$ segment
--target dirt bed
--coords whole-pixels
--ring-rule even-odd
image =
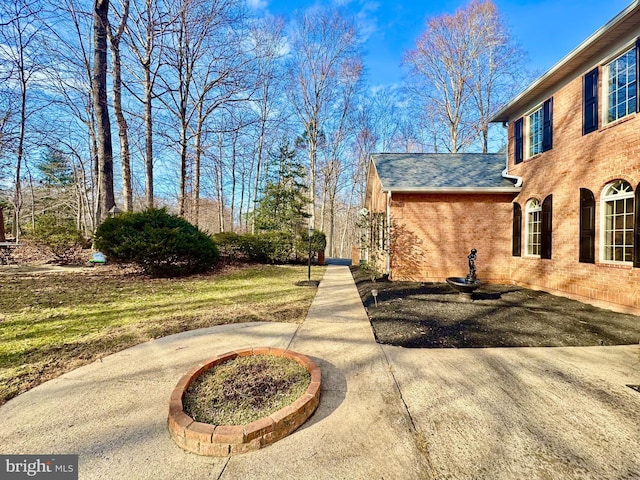
[[[357,268],[351,269],[378,343],[417,348],[457,348],[621,345],[636,344],[640,341],[640,317],[611,311],[543,292],[506,285],[483,285],[473,296],[473,301],[468,301],[446,284],[378,281],[372,282],[368,273]],[[378,289],[377,306],[371,293],[372,289]]]

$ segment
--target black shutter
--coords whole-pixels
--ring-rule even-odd
[[[640,102],[638,96],[638,90],[637,90],[640,80],[640,36],[636,42],[636,112],[640,112]]]
[[[640,183],[636,188],[635,194],[634,217],[634,245],[633,266],[640,269]]]
[[[521,256],[522,235],[522,211],[521,206],[517,203],[513,203],[513,214],[512,237],[512,255],[517,257]]]
[[[583,135],[595,131],[598,127],[598,69],[597,67],[584,76],[583,85]]]
[[[544,200],[542,204],[541,219],[541,258],[546,259],[552,259],[552,195],[548,195]]]
[[[552,149],[553,143],[552,139],[553,129],[553,98],[550,98],[544,102],[543,107],[543,121],[542,144],[542,151],[544,152]]]
[[[515,164],[520,164],[523,160],[524,149],[523,134],[523,118],[521,118],[516,121],[514,126],[515,146]]]
[[[595,198],[592,192],[588,189],[580,188],[580,221],[579,252],[579,262],[586,263],[595,263]]]

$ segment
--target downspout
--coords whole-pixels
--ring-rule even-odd
[[[517,176],[508,174],[509,154],[508,143],[505,152],[505,162],[506,160],[505,168],[501,174],[502,177],[511,180],[516,181],[514,186],[517,188],[521,187],[523,182],[523,178],[521,176]],[[503,126],[506,130],[508,127],[508,123],[503,121]],[[508,133],[507,136],[508,139]]]

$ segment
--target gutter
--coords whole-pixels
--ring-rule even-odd
[[[384,192],[405,193],[428,194],[495,194],[520,193],[521,181],[519,185],[515,185],[511,187],[432,187],[419,188],[411,187],[401,187],[384,190]],[[520,177],[512,177],[515,179],[520,179]]]
[[[508,154],[508,145],[505,151],[505,168],[501,174],[502,177],[507,179],[516,181],[514,187],[521,188],[523,183],[523,177],[508,174],[509,157]],[[507,122],[503,122],[503,126],[506,130],[508,127]]]

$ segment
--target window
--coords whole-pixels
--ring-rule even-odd
[[[552,116],[553,106],[553,98],[548,98],[542,105],[526,116],[527,139],[528,145],[527,154],[531,157],[551,149],[553,144],[552,140],[553,128]],[[523,150],[522,146],[518,143],[523,137],[522,132],[518,130],[523,128],[521,123],[519,126],[518,122],[522,122],[523,119],[519,119],[516,123],[515,127],[516,157],[516,163],[518,163],[518,155]]]
[[[536,199],[532,199],[527,203],[526,212],[527,221],[526,224],[526,254],[529,256],[540,256],[541,238],[541,218],[542,208],[540,202]]]
[[[512,236],[512,256],[521,256],[522,227],[522,211],[521,206],[517,203],[513,203],[513,213]]]
[[[537,110],[529,115],[528,122],[529,120],[529,156],[533,156],[542,152],[542,134],[543,130],[542,113],[542,106]]]
[[[603,192],[602,201],[603,222],[602,235],[602,257],[604,261],[617,262],[633,262],[634,212],[634,193],[630,184],[622,180],[618,180],[606,186]]]
[[[618,57],[606,66],[607,91],[606,96],[607,107],[606,114],[606,122],[612,122],[624,117],[637,110],[637,67],[636,48],[632,48]]]
[[[595,68],[584,76],[583,85],[583,136],[598,129],[598,68]]]
[[[595,198],[592,192],[588,189],[580,188],[580,211],[579,258],[579,262],[586,263],[595,263]]]

